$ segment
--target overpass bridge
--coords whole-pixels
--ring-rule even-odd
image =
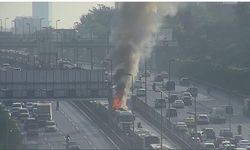
[[[111,96],[110,93],[110,82],[106,80],[105,74],[105,70],[94,70],[72,69],[63,69],[37,70],[0,70],[0,100],[12,100],[19,101],[30,100],[28,101],[37,100],[80,100],[107,99]]]
[[[81,40],[73,41],[75,40],[69,41],[70,40],[60,41],[49,41],[49,43],[55,47],[62,48],[60,47],[67,48],[91,48],[108,47],[106,46],[112,47],[112,45],[108,44],[106,40],[98,39],[83,39],[85,40]],[[12,39],[8,40],[0,40],[0,49],[8,49],[25,48],[38,48],[43,42],[36,39],[32,40],[31,40]]]

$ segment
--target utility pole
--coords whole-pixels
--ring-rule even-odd
[[[194,106],[195,104],[194,108],[195,114],[194,112],[195,126],[195,134],[194,139],[195,137],[195,146],[197,149],[197,116],[196,103],[196,97],[198,96],[194,96],[194,103],[195,101]]]
[[[7,28],[6,23],[9,18],[7,18],[9,17],[5,18],[5,32],[7,32]]]
[[[2,19],[0,19],[1,23],[1,33],[2,31]]]
[[[162,145],[163,133],[162,134],[163,130],[162,132],[163,128],[163,120],[162,109],[162,105],[164,104],[161,104],[161,133],[160,137],[161,135],[160,140],[160,144],[161,150],[162,150]],[[160,91],[161,93],[161,100],[162,98],[162,91]]]
[[[93,70],[93,48],[90,48],[91,61],[91,70]]]
[[[144,77],[145,76],[144,80],[145,78],[145,102],[147,105],[147,65],[146,56],[145,59],[145,67],[144,72],[145,70],[144,74],[145,73]]]

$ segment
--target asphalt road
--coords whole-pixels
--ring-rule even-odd
[[[237,133],[237,127],[239,124],[242,125],[242,135],[245,139],[249,139],[250,133],[250,119],[244,116],[243,117],[242,110],[243,104],[241,99],[240,98],[236,96],[230,95],[222,91],[218,91],[212,90],[212,91],[208,96],[206,92],[206,87],[202,85],[194,84],[195,87],[198,87],[198,91],[199,93],[197,99],[197,114],[201,113],[205,114],[203,113],[209,114],[209,111],[210,113],[212,107],[214,107],[231,104],[232,105],[234,110],[234,114],[231,117],[231,129],[235,136]],[[156,92],[152,91],[153,77],[153,76],[147,79],[148,83],[147,89],[148,87],[147,98],[148,104],[153,107],[154,107],[154,101],[156,98],[160,98],[160,92]],[[174,122],[181,121],[185,118],[192,115],[188,114],[188,112],[194,112],[194,105],[191,106],[187,106],[186,105],[184,109],[177,109],[178,117],[170,119]],[[216,133],[217,137],[219,134],[219,130],[223,128],[228,128],[229,126],[229,116],[225,124],[214,124],[202,125],[198,125],[198,131],[204,128],[209,127],[214,129]],[[189,87],[186,87],[179,85],[179,81],[175,80],[176,82],[176,88],[175,92],[179,92],[184,91]],[[163,111],[163,115],[165,116],[165,108]],[[169,93],[165,92],[166,93],[162,95],[166,95]],[[158,112],[160,112],[160,109],[157,109]],[[143,96],[141,99],[144,100]],[[168,108],[168,103],[167,106]]]
[[[60,103],[60,107],[59,111],[55,111],[55,105],[53,102],[53,119],[56,123],[58,128],[57,132],[50,133],[46,133],[42,131],[40,131],[40,135],[37,139],[27,140],[26,144],[27,143],[31,143],[31,141],[37,143],[37,149],[65,149],[66,145],[65,143],[64,136],[68,134],[71,138],[71,141],[75,142],[80,145],[81,149],[116,149],[115,145],[111,142],[97,126],[96,124],[85,115],[83,115],[73,106],[67,102],[61,101]]]

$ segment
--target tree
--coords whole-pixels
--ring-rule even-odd
[[[76,30],[77,30],[82,34],[95,35],[93,36],[101,37],[106,36],[108,32],[109,33],[113,15],[114,11],[114,9],[110,7],[108,7],[102,4],[98,4],[97,7],[93,7],[89,12],[88,14],[84,15],[81,16],[80,21],[81,22],[76,25]]]
[[[0,106],[0,122],[1,126],[0,131],[0,150],[10,149],[12,150],[19,149],[22,143],[22,137],[20,132],[17,127],[16,123],[11,119],[7,111],[6,112],[2,106]]]

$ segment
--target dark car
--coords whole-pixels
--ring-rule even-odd
[[[190,79],[188,78],[181,78],[180,81],[180,85],[185,86],[189,86],[190,84]]]
[[[232,138],[233,136],[233,135],[232,131],[228,128],[223,128],[222,130],[221,128],[219,135],[226,138]]]
[[[166,117],[177,117],[177,112],[176,108],[170,108],[166,109]]]
[[[165,79],[161,76],[163,75],[156,75],[154,79],[155,82],[161,82]]]
[[[185,96],[182,98],[185,105],[187,106],[191,106],[192,104],[192,98],[188,96]]]
[[[155,108],[166,108],[166,103],[165,99],[156,99],[155,102]]]
[[[176,94],[171,94],[169,100],[170,103],[173,103],[174,101],[179,99],[178,95]]]

